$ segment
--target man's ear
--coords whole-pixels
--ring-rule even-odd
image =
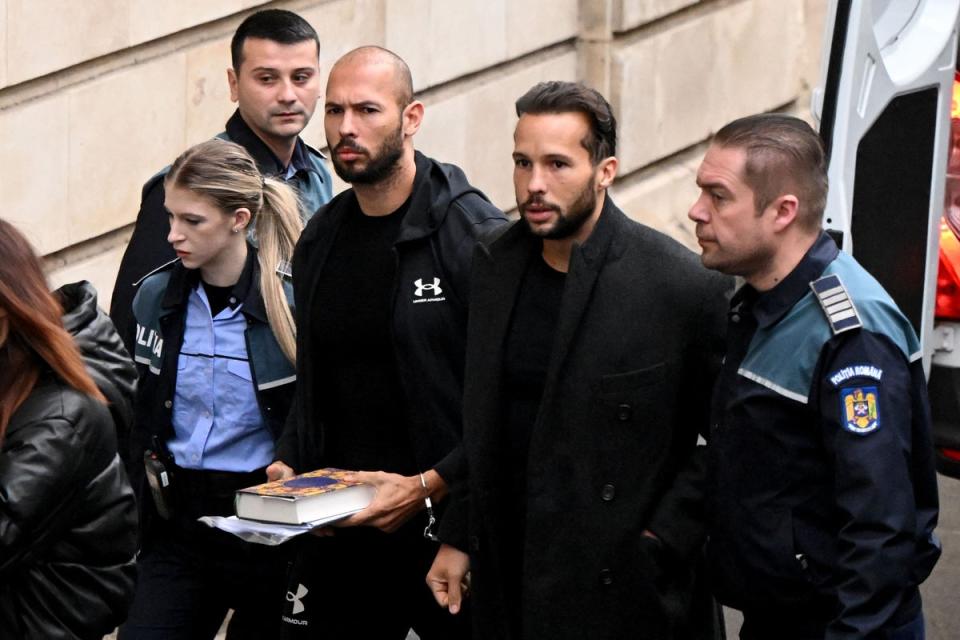
[[[615,180],[618,167],[618,158],[611,156],[599,162],[597,169],[597,173],[599,177],[598,187],[604,189],[609,188]]]
[[[403,132],[405,137],[411,137],[417,133],[422,123],[424,115],[424,106],[422,102],[415,100],[404,108],[402,115],[402,122]]]
[[[782,231],[793,225],[797,219],[799,204],[798,198],[792,194],[784,194],[775,199],[768,207],[768,211],[772,209],[774,213],[773,225],[775,231]]]
[[[238,79],[235,70],[231,67],[227,67],[227,76],[230,93],[230,100],[233,102],[238,102]]]

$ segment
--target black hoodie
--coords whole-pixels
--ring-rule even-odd
[[[440,163],[416,152],[416,174],[409,206],[393,249],[398,263],[394,282],[392,330],[394,354],[403,385],[414,452],[420,471],[434,469],[449,483],[463,472],[460,447],[465,343],[470,264],[477,240],[508,219],[468,182],[462,170],[452,165]],[[301,236],[292,262],[299,354],[314,354],[309,331],[302,329],[314,305],[323,303],[315,299],[316,284],[344,216],[357,200],[353,189],[340,194],[313,217]],[[325,429],[309,391],[314,388],[319,362],[305,356],[297,361],[298,389],[287,426],[278,444],[277,457],[300,473],[324,466]]]

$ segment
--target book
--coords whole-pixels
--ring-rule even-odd
[[[375,488],[371,485],[347,481],[343,478],[350,472],[338,469],[326,468],[298,475],[291,478],[266,483],[236,491],[235,510],[239,518],[256,521],[298,525],[324,519],[334,519],[338,516],[344,517],[357,512],[369,505],[375,494]]]

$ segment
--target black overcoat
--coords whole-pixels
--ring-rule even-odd
[[[708,597],[693,597],[699,586],[695,569],[703,545],[703,462],[697,436],[707,431],[710,392],[723,350],[722,334],[732,280],[703,269],[696,255],[663,234],[628,219],[608,198],[590,239],[573,249],[542,402],[529,445],[521,616],[524,640],[663,638],[700,638],[713,610]],[[504,543],[518,531],[518,523],[509,521],[503,464],[507,459],[500,400],[504,344],[516,297],[528,260],[538,255],[541,244],[520,222],[475,255],[469,320],[464,405],[464,442],[470,479],[455,495],[443,527],[449,541],[469,550],[472,560],[476,636],[488,640],[512,637],[506,621],[517,614],[518,603],[505,601],[502,588]],[[641,533],[648,528],[663,541],[658,550]]]

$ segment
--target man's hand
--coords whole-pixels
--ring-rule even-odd
[[[469,586],[469,569],[470,565],[469,556],[456,548],[446,544],[442,544],[432,565],[426,577],[426,581],[437,602],[440,606],[448,609],[451,614],[457,614],[460,610],[463,599],[468,596]]]
[[[432,500],[438,500],[446,494],[446,484],[436,471],[431,470],[423,473],[428,487],[424,489],[419,475],[406,477],[398,474],[382,472],[355,472],[347,476],[349,480],[370,484],[376,488],[376,494],[370,505],[363,510],[337,523],[336,526],[372,526],[390,534],[395,531],[425,506],[425,499],[429,494]]]
[[[288,479],[296,475],[293,469],[281,461],[275,461],[266,468],[266,474],[269,482]]]

